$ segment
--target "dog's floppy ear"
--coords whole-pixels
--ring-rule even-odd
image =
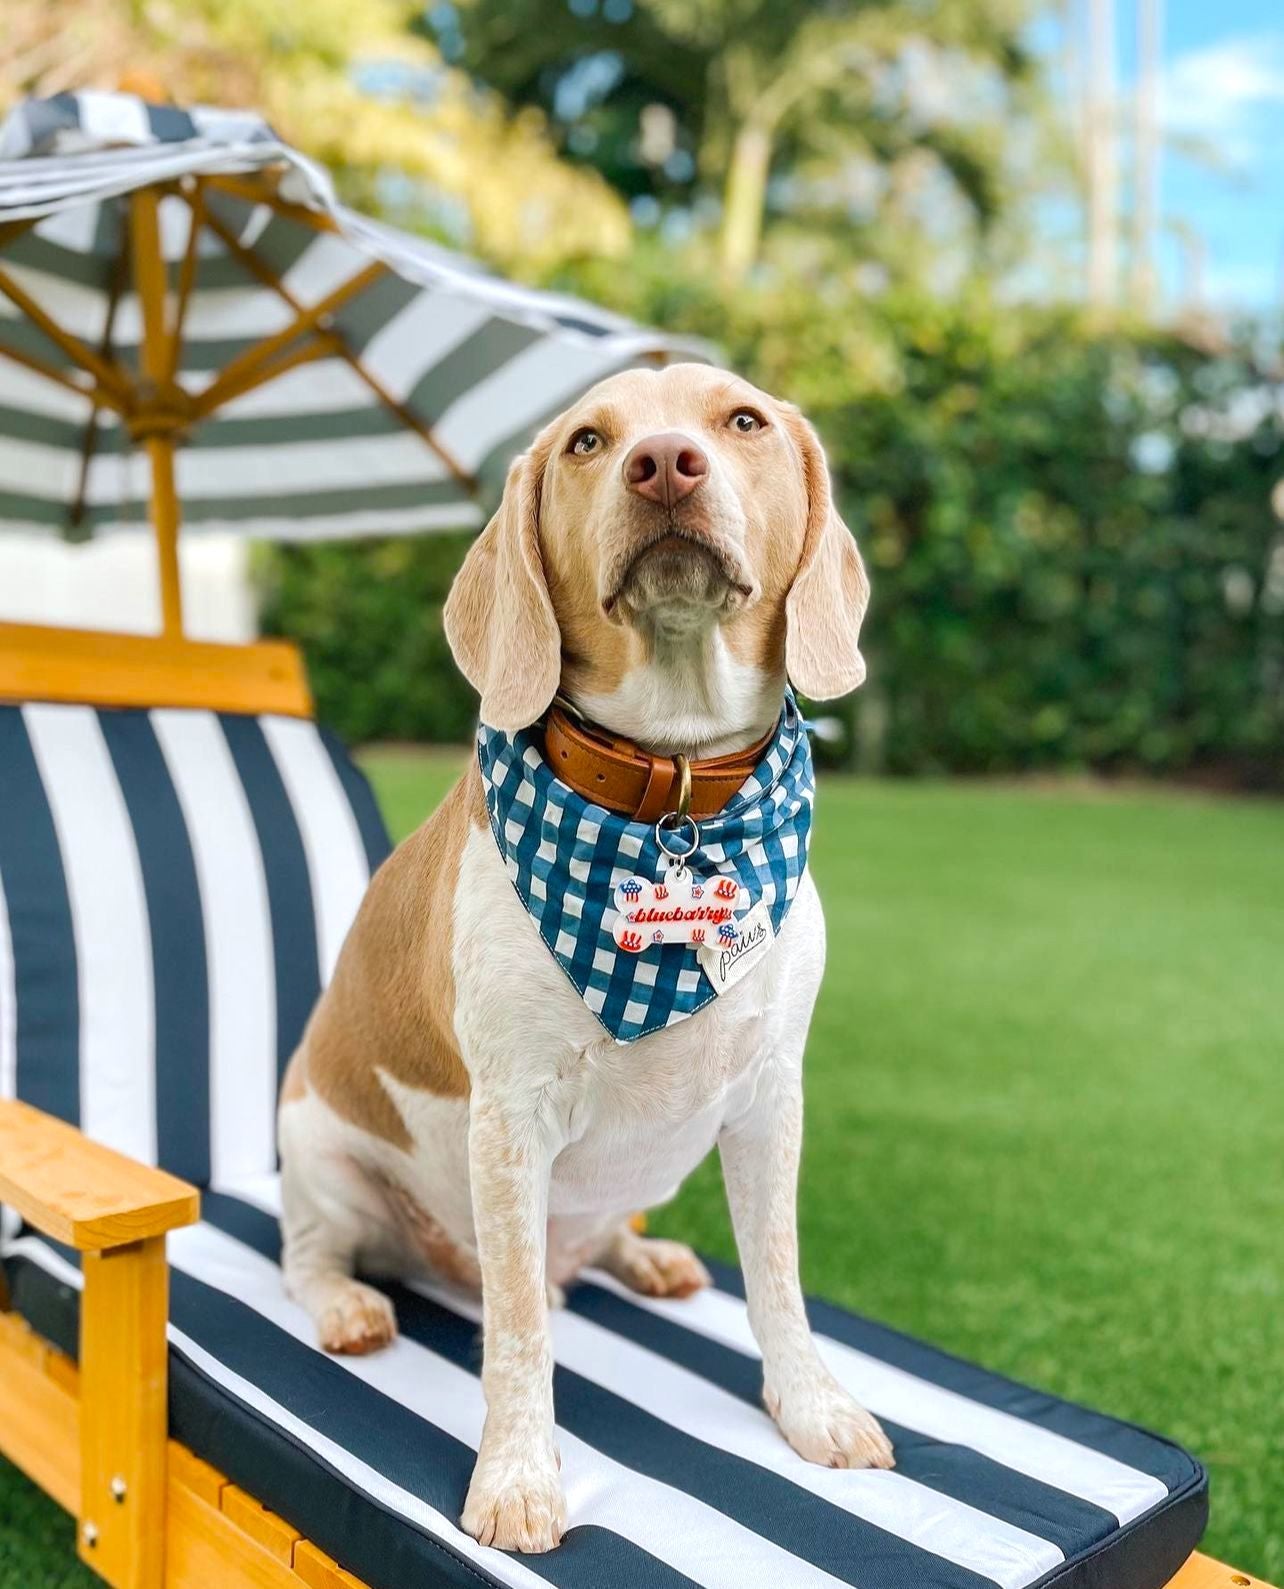
[[[800,562],[786,600],[786,666],[790,680],[801,693],[818,701],[841,696],[857,688],[865,678],[865,663],[857,642],[869,598],[869,582],[856,542],[834,506],[826,461],[819,441],[811,425],[791,406],[784,406],[786,422],[801,456],[808,503],[807,523]]]
[[[450,590],[444,613],[445,631],[458,667],[480,695],[480,717],[488,726],[511,733],[537,721],[552,701],[560,680],[560,633],[548,590],[537,537],[543,464],[530,453],[517,458],[510,467],[500,507],[470,550]]]

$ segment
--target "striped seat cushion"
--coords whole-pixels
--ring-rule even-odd
[[[822,1351],[836,1375],[884,1419],[897,1444],[895,1474],[834,1471],[802,1462],[781,1439],[760,1406],[760,1371],[736,1272],[715,1268],[716,1289],[682,1303],[639,1299],[603,1275],[591,1275],[553,1317],[558,1433],[571,1527],[561,1549],[542,1557],[515,1558],[479,1546],[457,1527],[483,1420],[477,1301],[439,1287],[392,1288],[403,1332],[395,1347],[362,1359],[332,1359],[317,1349],[311,1321],[285,1297],[279,1270],[278,1183],[270,1177],[231,1195],[208,1193],[201,1226],[173,1234],[171,1432],[376,1589],[558,1585],[571,1589],[835,1589],[982,1589],[1056,1584],[1063,1589],[1161,1589],[1198,1541],[1206,1514],[1206,1479],[1198,1463],[1160,1438],[1024,1388],[826,1304],[812,1307]],[[38,1330],[74,1351],[78,1274],[73,1255],[27,1234],[10,1243],[8,1261],[14,1300]]]
[[[335,959],[370,876],[390,846],[369,787],[334,737],[305,720],[179,710],[98,710],[83,705],[0,705],[0,1089],[81,1126],[91,1137],[206,1186],[275,1171],[274,1115],[279,1079]]]

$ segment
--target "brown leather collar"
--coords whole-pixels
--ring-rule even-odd
[[[631,741],[591,725],[555,704],[546,715],[544,727],[545,755],[556,777],[588,800],[636,820],[654,822],[666,813],[678,811],[681,779],[680,758],[654,755]],[[698,819],[715,815],[735,794],[759,762],[775,731],[774,726],[762,739],[746,749],[726,756],[688,762],[691,781],[690,815]]]

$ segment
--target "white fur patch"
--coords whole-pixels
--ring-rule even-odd
[[[709,636],[657,637],[657,658],[628,672],[613,691],[605,693],[576,692],[576,706],[591,720],[641,744],[653,746],[662,739],[666,748],[687,747],[695,756],[710,757],[733,751],[765,734],[779,715],[784,680],[733,658],[720,631]],[[663,734],[656,734],[656,725],[663,724]]]

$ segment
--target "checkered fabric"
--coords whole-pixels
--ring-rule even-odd
[[[691,946],[654,944],[637,955],[620,950],[613,940],[614,888],[632,874],[661,879],[665,862],[652,825],[628,819],[589,801],[554,776],[542,753],[540,725],[510,736],[481,724],[478,735],[478,757],[493,832],[513,885],[548,947],[595,1016],[617,1041],[628,1042],[688,1017],[717,996]],[[775,736],[752,775],[718,815],[701,820],[699,844],[688,864],[700,875],[732,875],[749,891],[751,905],[765,900],[774,930],[778,933],[805,870],[815,784],[810,748],[795,700],[787,694]]]

